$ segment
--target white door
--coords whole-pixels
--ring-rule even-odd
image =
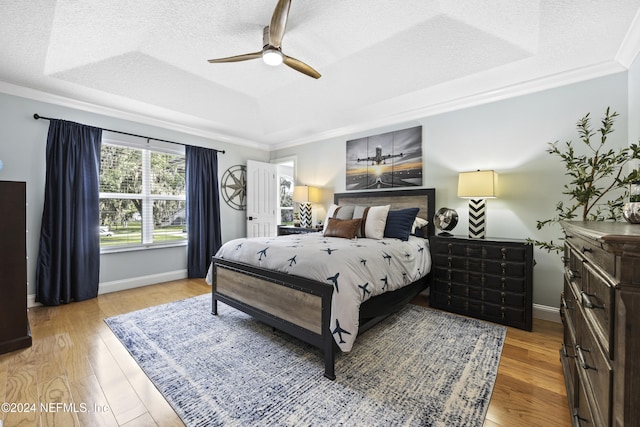
[[[272,237],[276,235],[277,231],[277,165],[250,160],[247,160],[247,237]]]

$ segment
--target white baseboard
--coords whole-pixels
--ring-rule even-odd
[[[99,286],[99,294],[114,292],[175,280],[187,278],[187,269],[126,279],[100,283]],[[539,319],[560,323],[561,321],[558,308],[554,307],[537,304],[533,304],[533,317]],[[42,304],[35,302],[35,294],[29,294],[27,298],[28,307],[34,307]]]
[[[120,291],[154,284],[187,278],[187,271],[185,268],[184,270],[180,270],[162,273],[125,279],[107,282],[103,282],[99,284],[98,294],[102,294]],[[42,304],[35,302],[35,294],[31,294],[27,296],[27,308],[39,306]]]
[[[552,322],[561,323],[560,313],[558,308],[554,307],[537,304],[533,304],[533,317],[538,319],[552,321]]]

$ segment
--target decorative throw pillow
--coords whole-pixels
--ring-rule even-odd
[[[361,218],[362,220],[357,236],[376,239],[383,239],[385,226],[390,205],[386,205],[384,206],[378,206],[366,207],[356,206],[354,210],[353,219]]]
[[[340,205],[332,204],[327,212],[324,225],[324,231],[326,231],[327,226],[329,218],[344,219],[353,219],[354,205]]]
[[[416,230],[421,229],[428,225],[429,223],[427,220],[419,217],[416,217],[413,223],[411,234],[416,234]],[[421,235],[425,235],[424,231],[423,233],[422,231]]]
[[[361,219],[354,219],[344,220],[333,218],[329,218],[327,222],[325,231],[324,232],[324,236],[329,237],[337,237],[350,239],[354,239],[359,228]]]
[[[384,231],[384,237],[397,238],[404,241],[407,241],[411,232],[414,221],[419,210],[419,208],[408,208],[406,209],[389,211],[388,214]]]

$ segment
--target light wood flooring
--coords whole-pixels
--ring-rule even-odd
[[[210,287],[201,280],[187,279],[102,295],[95,299],[58,307],[36,307],[28,310],[34,346],[0,356],[0,402],[10,403],[17,412],[0,412],[0,427],[35,426],[183,426],[182,422],[102,320],[107,317],[210,292]],[[485,427],[504,426],[571,426],[558,352],[561,344],[562,330],[560,324],[534,319],[533,333],[509,328],[502,355],[497,379],[485,423]],[[418,297],[414,302],[421,305],[428,305],[426,298]],[[47,405],[47,411],[39,411],[41,404]]]

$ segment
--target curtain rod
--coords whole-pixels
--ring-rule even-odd
[[[143,138],[148,140],[152,140],[170,143],[185,146],[190,145],[183,143],[177,142],[156,138],[120,131],[102,128],[100,128],[104,131],[112,132],[125,135]],[[57,120],[52,118],[41,116],[39,114],[35,113],[33,116],[35,120],[41,119],[50,120]],[[220,153],[225,154],[225,150],[221,150],[213,149],[215,151]]]

